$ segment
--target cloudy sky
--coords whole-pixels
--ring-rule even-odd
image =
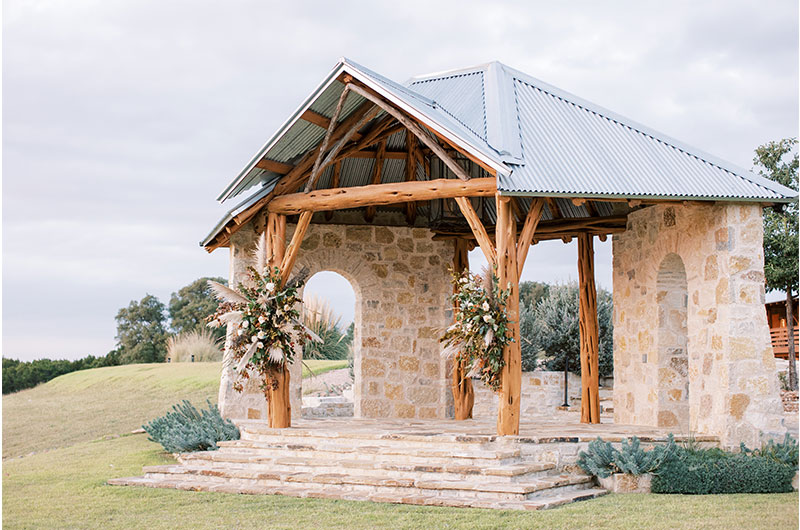
[[[149,293],[167,302],[171,293],[200,276],[227,275],[227,249],[208,255],[197,244],[230,206],[216,204],[215,196],[343,55],[398,81],[420,74],[498,60],[744,167],[752,167],[752,149],[770,140],[798,134],[798,9],[796,0],[768,1],[493,2],[447,1],[360,2],[168,1],[3,1],[3,228],[3,356],[19,358],[69,358],[104,354],[114,347],[116,310]],[[533,247],[522,279],[553,281],[575,279],[575,247],[556,243]],[[339,283],[313,280],[309,289],[333,296],[347,319],[353,304]],[[609,244],[598,246],[598,282],[611,287]]]

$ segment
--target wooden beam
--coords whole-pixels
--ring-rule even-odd
[[[341,93],[331,119],[330,120],[325,134],[316,157],[309,180],[306,187],[307,192],[313,188],[319,169],[321,158],[325,153],[336,125],[345,101],[349,93],[349,85],[345,85],[345,86]]]
[[[493,244],[483,224],[474,209],[469,198],[462,196],[457,196],[455,199],[462,213],[470,227],[477,242],[485,256],[490,267],[493,267],[496,263],[496,252]]]
[[[473,414],[474,396],[474,390],[471,382],[471,378],[467,377],[467,366],[460,362],[454,360],[451,372],[452,376],[452,382],[451,386],[454,402],[454,416],[456,420],[464,420],[472,418]],[[457,238],[454,242],[454,249],[453,270],[455,274],[460,274],[469,269],[468,244],[466,240]],[[458,287],[454,287],[454,292],[458,291]]]
[[[510,290],[510,294],[506,301],[505,309],[511,324],[508,330],[513,341],[502,349],[504,364],[501,374],[501,383],[498,404],[497,435],[519,435],[521,384],[521,360],[519,314],[519,282],[517,260],[516,224],[510,202],[510,198],[496,195],[497,222],[496,227],[497,255],[497,272],[500,288]]]
[[[281,287],[285,285],[290,275],[298,254],[304,236],[310,223],[313,213],[310,211],[303,211],[300,215],[290,244],[282,261],[280,266],[281,274]]]
[[[305,210],[322,211],[363,207],[371,205],[378,206],[414,201],[419,201],[443,198],[478,196],[492,196],[496,191],[496,180],[492,177],[465,181],[451,179],[440,179],[339,188],[321,189],[308,193],[297,193],[275,197],[267,206],[268,211],[288,215],[297,214]]]
[[[341,169],[341,162],[335,162],[330,188],[339,188]],[[330,221],[333,215],[333,210],[325,211],[325,217],[326,221]]]
[[[255,167],[273,172],[282,175],[284,175],[288,173],[292,170],[294,166],[288,164],[265,158],[263,158],[256,163]]]
[[[378,149],[376,155],[371,183],[371,185],[377,185],[381,182],[385,150],[386,148],[386,141],[384,140],[379,143]],[[376,214],[376,206],[371,205],[366,207],[365,214],[365,220],[370,223],[373,221]]]
[[[271,267],[280,266],[285,254],[285,238],[286,216],[273,213],[269,213],[267,219],[267,249],[268,265]]]
[[[372,92],[357,85],[347,85],[355,92],[369,100],[389,114],[393,116],[403,125],[413,133],[419,140],[433,151],[457,177],[463,180],[468,180],[471,178],[458,163],[450,157],[440,145],[420,128],[421,127],[405,115],[387,103],[381,98]]]
[[[546,197],[545,199],[547,203],[550,212],[553,219],[559,219],[563,217],[563,216],[556,202],[555,198],[551,197]]]
[[[376,158],[377,151],[364,150],[360,151],[356,151],[345,154],[344,150],[336,159],[350,158],[367,159]],[[393,151],[385,150],[384,153],[383,158],[388,159],[395,159],[404,160],[408,158],[408,153],[404,151]]]
[[[407,151],[405,179],[406,182],[411,182],[416,180],[416,170],[417,166],[416,151],[416,138],[408,129],[406,132],[406,143]],[[413,226],[416,219],[417,209],[417,205],[416,201],[409,201],[405,203],[405,214],[407,223]]]
[[[310,109],[308,109],[300,116],[303,120],[318,126],[324,129],[328,129],[331,123],[331,119]]]
[[[593,236],[581,233],[578,237],[579,306],[580,359],[581,365],[581,423],[600,423],[599,392],[599,333],[597,309],[597,298],[594,274],[594,263]]]
[[[520,277],[536,229],[541,219],[541,215],[545,201],[541,198],[537,198],[532,200],[526,217],[516,250],[517,254],[517,273]]]

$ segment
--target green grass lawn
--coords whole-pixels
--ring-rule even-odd
[[[143,365],[108,368],[68,374],[39,387],[3,398],[4,455],[8,443],[24,456],[38,446],[38,454],[7,459],[3,463],[3,528],[295,528],[608,528],[777,529],[798,527],[798,494],[702,496],[614,495],[542,512],[507,512],[484,510],[420,507],[266,496],[251,496],[107,486],[106,479],[140,474],[142,466],[169,462],[173,459],[143,435],[125,434],[186,396],[197,402],[216,395],[218,364]],[[98,436],[123,434],[102,439]]]

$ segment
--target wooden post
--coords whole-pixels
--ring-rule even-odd
[[[459,362],[454,359],[452,370],[452,390],[454,402],[454,414],[456,420],[472,419],[474,400],[474,391],[471,380],[466,374],[466,368],[462,362]],[[453,269],[456,274],[460,274],[465,270],[469,269],[467,241],[459,238],[454,240],[454,254]],[[458,286],[454,286],[454,291],[458,290]]]
[[[289,395],[289,387],[290,375],[288,367],[285,363],[282,367],[273,366],[263,374],[266,386],[265,394],[268,404],[268,423],[270,428],[285,428],[291,426],[291,407]],[[280,266],[285,254],[285,238],[286,216],[273,213],[269,213],[267,221],[267,258],[269,267]]]
[[[501,375],[501,385],[498,408],[497,429],[498,435],[519,435],[521,383],[521,359],[519,313],[519,283],[517,263],[516,226],[509,197],[496,195],[497,222],[496,227],[496,245],[497,273],[501,289],[511,289],[506,304],[506,311],[511,322],[509,330],[514,341],[504,348],[503,355],[505,363]]]
[[[594,272],[593,236],[582,232],[578,237],[579,306],[580,353],[582,390],[581,395],[581,423],[600,423],[599,394],[599,332],[597,310],[597,299]]]

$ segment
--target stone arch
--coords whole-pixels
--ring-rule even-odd
[[[673,427],[681,432],[688,433],[690,428],[689,391],[690,387],[689,368],[689,335],[687,327],[688,317],[688,285],[686,271],[683,261],[677,253],[668,253],[662,260],[657,273],[656,290],[656,298],[658,309],[657,347],[658,371],[657,396],[658,402],[657,425],[664,427]]]

